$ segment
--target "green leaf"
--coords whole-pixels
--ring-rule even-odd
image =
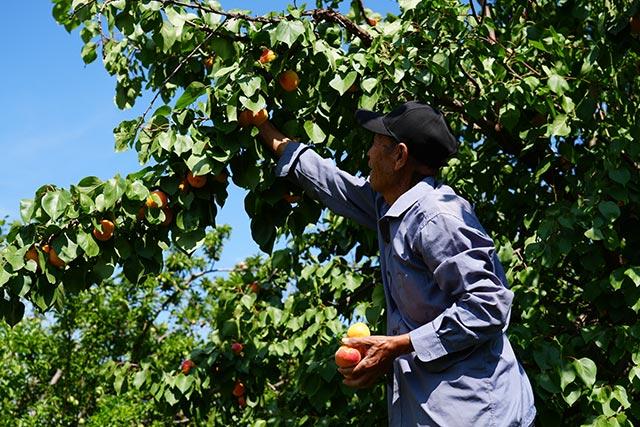
[[[614,181],[622,185],[626,185],[629,181],[631,177],[629,170],[625,168],[620,168],[618,169],[610,169],[608,172],[608,176]]]
[[[535,176],[535,180],[537,183],[544,174],[550,167],[551,165],[551,161],[548,161],[540,167],[541,168],[537,170]]]
[[[372,91],[378,83],[377,79],[373,78],[368,78],[364,80],[363,80],[361,84],[362,89],[367,93],[371,93]]]
[[[23,303],[17,298],[13,298],[7,301],[0,294],[0,313],[6,322],[12,327],[16,325],[22,319],[24,315],[25,307]]]
[[[603,216],[609,221],[613,220],[620,216],[620,210],[616,203],[609,201],[605,201],[598,204],[598,209]]]
[[[191,376],[180,374],[177,378],[175,382],[175,386],[178,388],[183,395],[187,393],[191,387],[192,387],[195,380],[193,376]]]
[[[304,128],[306,133],[309,137],[311,141],[315,143],[319,143],[324,141],[326,137],[325,133],[322,130],[316,123],[307,120],[304,124]]]
[[[139,180],[128,183],[126,191],[126,197],[132,200],[136,200],[141,201],[146,200],[149,194],[149,191],[145,185]]]
[[[404,11],[408,11],[413,9],[419,5],[421,1],[422,0],[398,0],[399,5],[402,10]]]
[[[175,109],[181,109],[186,107],[194,102],[201,96],[206,93],[206,87],[202,82],[194,81],[187,87],[182,95],[178,100],[175,105]]]
[[[592,387],[595,383],[596,379],[597,368],[595,364],[591,359],[587,358],[582,358],[573,361],[572,363],[574,367],[577,374],[580,378],[588,387]]]
[[[576,376],[576,372],[571,364],[565,363],[560,369],[559,367],[560,385],[561,389],[564,391],[567,385],[571,384],[575,380]]]
[[[115,148],[116,152],[120,152],[124,151],[133,146],[137,132],[140,121],[138,120],[125,120],[120,123],[113,131],[115,140]]]
[[[549,137],[556,136],[560,136],[560,137],[569,135],[571,131],[570,127],[567,123],[568,117],[564,114],[559,114],[554,118],[554,122],[547,125],[547,131],[545,136]]]
[[[520,111],[515,105],[511,104],[506,104],[508,105],[502,107],[500,111],[500,121],[507,129],[511,130],[515,128],[518,123],[520,116]]]
[[[338,74],[335,75],[333,79],[328,84],[342,95],[354,84],[358,74],[354,71],[350,72],[345,75],[347,76],[342,77]]]
[[[71,200],[71,194],[64,190],[56,190],[48,192],[42,199],[41,204],[44,211],[48,214],[52,221],[56,221],[66,210]]]
[[[294,21],[282,20],[278,25],[275,30],[271,32],[271,45],[275,45],[276,41],[285,42],[290,48],[293,44],[305,31],[303,23],[300,21]]]
[[[570,88],[567,82],[563,77],[559,75],[554,73],[549,76],[548,83],[548,87],[555,93],[562,96],[564,92],[569,90]]]
[[[168,389],[164,391],[164,397],[168,404],[172,406],[176,404],[178,401],[173,393]]]
[[[628,269],[623,273],[632,280],[636,286],[640,286],[640,267],[633,267]]]
[[[256,294],[252,293],[248,293],[250,294],[245,294],[241,299],[240,301],[243,306],[248,310],[252,307],[256,299]]]
[[[239,86],[243,93],[247,98],[251,98],[261,87],[262,83],[262,79],[258,76],[254,76],[247,80],[242,81]]]
[[[133,386],[138,389],[144,384],[148,376],[148,372],[146,369],[138,372],[135,374],[133,382]]]
[[[93,257],[98,255],[100,251],[99,247],[92,235],[81,230],[78,231],[77,241],[78,245],[88,257]]]
[[[188,252],[191,252],[202,246],[204,242],[206,234],[204,229],[198,229],[183,233],[176,233],[175,238],[175,242],[183,249]]]
[[[114,177],[105,182],[104,189],[104,200],[105,206],[103,207],[107,209],[116,205],[116,203],[120,201],[121,197],[123,196],[126,189],[126,183],[123,179],[119,177]]]
[[[94,176],[84,178],[75,186],[78,192],[87,194],[91,193],[102,185],[102,181],[98,178]]]
[[[596,241],[605,239],[604,238],[604,236],[602,232],[599,228],[593,227],[584,232],[584,236],[590,239]]]
[[[562,394],[563,398],[568,405],[571,406],[579,399],[582,394],[583,393],[579,390],[574,390],[567,394],[564,393]]]
[[[93,42],[87,42],[83,47],[81,51],[81,56],[86,65],[87,64],[92,63],[97,57],[97,44]]]
[[[261,218],[253,217],[250,224],[251,229],[251,233],[254,240],[264,252],[270,253],[276,236],[276,230],[274,224],[266,218]]]
[[[20,202],[20,214],[21,218],[25,223],[29,223],[34,212],[35,206],[36,206],[33,199],[22,199]]]
[[[162,49],[165,53],[169,51],[176,41],[178,37],[178,30],[172,25],[168,21],[164,21],[160,32],[162,39]]]

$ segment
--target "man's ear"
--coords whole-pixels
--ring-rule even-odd
[[[405,166],[409,161],[409,155],[408,148],[406,144],[402,142],[397,144],[398,150],[396,160],[395,158],[394,170],[398,170]]]

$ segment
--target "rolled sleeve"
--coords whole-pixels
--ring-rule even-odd
[[[301,153],[310,147],[303,144],[298,143],[300,142],[291,141],[286,145],[283,153],[279,159],[275,170],[276,176],[281,177],[287,177],[292,169],[294,168]]]
[[[280,158],[276,167],[276,174],[280,177],[286,177],[302,187],[309,195],[317,199],[337,214],[348,217],[369,228],[376,229],[377,222],[376,203],[376,194],[371,188],[369,183],[366,179],[354,176],[340,169],[331,161],[320,156],[308,146],[297,142],[289,142]]]
[[[424,362],[429,362],[450,353],[459,352],[479,345],[503,333],[508,323],[513,294],[507,287],[492,241],[481,229],[469,224],[454,216],[446,214],[439,214],[427,222],[418,235],[417,242],[424,261],[432,272],[435,281],[440,289],[447,294],[452,304],[433,320],[411,332],[412,343],[420,360]]]
[[[424,362],[435,360],[448,354],[447,350],[443,346],[432,323],[428,323],[422,327],[413,330],[409,332],[410,340],[419,359]]]

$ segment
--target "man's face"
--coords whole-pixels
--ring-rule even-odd
[[[391,137],[379,134],[375,134],[372,144],[367,154],[369,158],[368,165],[371,170],[369,178],[370,183],[373,190],[382,193],[395,184],[394,180],[395,172],[393,168],[395,161],[394,152],[398,146]]]

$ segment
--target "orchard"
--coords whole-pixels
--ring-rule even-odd
[[[388,111],[403,101],[417,99],[439,107],[461,142],[459,152],[439,176],[474,204],[478,216],[494,240],[515,296],[508,335],[534,387],[539,425],[630,426],[640,424],[640,186],[640,78],[640,3],[629,1],[520,1],[465,3],[452,0],[399,0],[399,13],[383,15],[367,8],[366,1],[318,1],[259,16],[246,11],[226,10],[215,0],[53,0],[53,18],[84,41],[81,56],[87,64],[99,60],[114,78],[116,105],[123,110],[135,104],[145,91],[152,95],[143,115],[114,129],[115,150],[136,150],[142,170],[108,180],[84,177],[68,189],[44,184],[20,209],[22,222],[7,229],[0,247],[0,316],[15,329],[3,329],[13,353],[32,356],[34,363],[12,360],[23,374],[2,382],[1,389],[25,391],[2,410],[18,419],[32,410],[48,362],[34,350],[52,337],[25,314],[25,300],[39,313],[56,312],[60,334],[61,388],[40,410],[64,414],[63,424],[99,423],[107,402],[138,399],[140,420],[245,425],[385,424],[386,414],[383,385],[356,393],[343,386],[335,364],[341,337],[355,320],[365,320],[373,334],[384,333],[384,296],[379,275],[375,234],[330,213],[290,183],[274,178],[275,159],[260,146],[255,126],[268,118],[287,135],[307,143],[351,173],[366,175],[370,135],[355,124],[356,108]],[[236,266],[226,279],[209,279],[226,233],[216,226],[216,216],[234,185],[248,191],[244,204],[254,240],[267,255]],[[124,317],[105,316],[120,338],[93,360],[104,365],[92,374],[83,402],[69,394],[78,380],[69,348],[92,350],[88,343],[73,340],[74,331],[89,331],[87,304],[98,309],[107,301],[119,303]],[[166,311],[188,338],[180,339],[173,330],[159,331],[158,314]],[[206,338],[193,332],[202,323]],[[274,250],[275,241],[287,244]]]

